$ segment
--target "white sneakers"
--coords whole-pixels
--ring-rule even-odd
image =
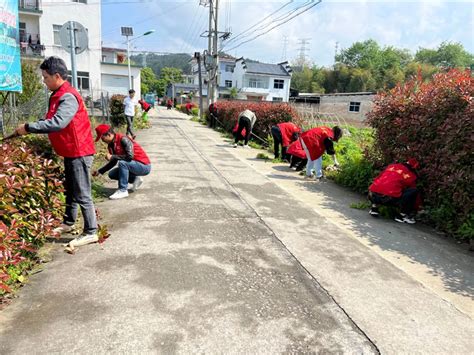
[[[233,147],[236,148],[237,148],[238,144],[237,146],[237,143],[233,143]]]
[[[143,183],[143,179],[141,177],[137,176],[136,176],[135,180],[132,185],[132,191],[134,191],[138,190]]]
[[[73,248],[93,243],[98,242],[99,239],[97,234],[82,234],[82,235],[74,239],[68,243],[68,246]]]
[[[127,190],[124,191],[118,190],[110,196],[109,195],[109,199],[114,200],[125,198],[129,195]]]

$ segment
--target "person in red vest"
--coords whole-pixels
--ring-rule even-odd
[[[298,139],[298,135],[302,130],[292,122],[283,122],[271,127],[271,133],[273,137],[274,147],[274,155],[275,159],[278,159],[280,155],[280,145],[282,146],[281,151],[281,155],[282,159],[287,159],[286,152],[288,146],[294,141]]]
[[[150,111],[151,107],[152,106],[145,101],[141,99],[142,100],[138,100],[138,102],[141,106],[142,112],[143,110],[142,119],[145,121],[149,120],[148,119],[148,112]]]
[[[68,71],[65,63],[62,59],[53,56],[44,60],[40,67],[44,82],[52,93],[49,100],[49,107],[45,118],[36,122],[22,124],[16,129],[16,133],[20,135],[31,133],[47,133],[52,146],[56,153],[64,158],[66,208],[62,224],[54,231],[58,233],[64,233],[73,232],[80,206],[84,222],[83,234],[69,242],[68,246],[72,248],[98,241],[96,214],[91,192],[91,181],[90,172],[95,152],[95,148],[88,114],[82,98],[78,92],[67,81]]]
[[[241,132],[242,133],[238,133],[239,123],[240,122],[236,122],[236,124],[233,129],[232,132],[234,139],[240,140],[244,140],[247,132],[245,127]]]
[[[211,103],[208,108],[209,114],[209,123],[211,128],[215,128],[217,123],[216,118],[217,120],[218,114],[218,106],[217,102],[213,102],[215,103]]]
[[[411,158],[405,163],[396,163],[390,165],[376,177],[370,186],[368,195],[369,199],[373,204],[369,212],[372,216],[379,216],[378,206],[383,205],[399,207],[400,211],[395,217],[395,221],[399,222],[412,224],[416,223],[414,216],[416,213],[416,206],[419,195],[419,191],[416,187],[416,183],[418,176],[416,171],[419,167],[419,163],[415,158]]]
[[[93,172],[93,176],[104,173],[110,170],[109,175],[109,179],[118,180],[118,190],[108,198],[115,200],[128,197],[128,183],[132,184],[132,190],[135,191],[142,185],[143,181],[141,177],[149,174],[151,170],[151,164],[149,159],[142,147],[128,136],[119,133],[115,133],[113,129],[109,125],[103,124],[95,127],[96,135],[96,141],[101,140],[108,145],[108,152],[106,156],[108,163],[98,170]],[[117,165],[118,163],[118,167],[111,169]]]
[[[306,153],[305,152],[303,148],[299,139],[295,140],[297,141],[292,142],[289,146],[287,150],[287,154],[290,158],[290,169],[294,167],[296,167],[296,171],[301,171],[307,163]]]
[[[170,110],[172,109],[173,105],[173,101],[172,99],[168,99],[167,102],[167,109]]]
[[[322,126],[320,127],[313,128],[301,134],[300,138],[302,146],[305,151],[308,162],[306,168],[306,178],[313,178],[313,170],[315,173],[315,178],[318,179],[322,178],[322,156],[325,152],[333,157],[335,167],[339,166],[336,156],[333,143],[338,141],[342,136],[343,132],[338,126],[334,126],[332,129],[328,127]]]

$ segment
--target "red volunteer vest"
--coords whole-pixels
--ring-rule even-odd
[[[309,130],[301,134],[301,138],[305,144],[310,154],[311,160],[315,160],[322,156],[325,151],[324,140],[328,138],[334,139],[334,134],[331,128],[323,126],[317,127]]]
[[[302,159],[306,159],[306,155],[304,150],[302,147],[301,142],[299,139],[290,144],[287,150],[287,154],[289,154],[297,157]]]
[[[139,102],[141,106],[141,107],[144,111],[150,108],[150,104],[149,104],[146,102],[142,100],[139,101]]]
[[[416,187],[416,181],[417,177],[416,174],[403,164],[397,164],[390,164],[380,175],[375,178],[372,184],[369,188],[370,191],[383,195],[393,197],[400,197],[406,188],[412,188]]]
[[[294,133],[298,133],[301,131],[300,130],[294,123],[290,122],[283,122],[285,123],[281,123],[277,124],[281,132],[282,138],[282,143],[283,147],[288,147],[293,140],[293,137]]]
[[[238,122],[237,122],[232,131],[234,133],[236,133],[238,130],[238,126],[239,126]],[[246,133],[246,129],[244,127],[241,133],[242,137],[245,137]]]
[[[131,140],[133,144],[134,155],[133,160],[140,162],[146,165],[150,165],[150,161],[148,157],[143,149],[138,143],[133,140]],[[124,136],[123,134],[117,133],[115,135],[114,146],[114,150],[116,155],[125,155],[125,152],[121,144],[121,140]]]
[[[66,81],[59,89],[52,93],[49,102],[49,109],[45,119],[51,119],[56,113],[58,109],[60,99],[64,94],[69,93],[73,95],[77,99],[79,106],[78,110],[69,124],[63,129],[57,132],[52,132],[48,134],[49,139],[56,153],[61,156],[69,158],[74,158],[91,155],[95,154],[95,148],[89,118],[82,98],[76,90]]]

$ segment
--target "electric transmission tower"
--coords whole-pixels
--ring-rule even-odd
[[[307,52],[311,49],[306,46],[309,45],[310,38],[300,38],[298,42],[299,46],[300,45],[299,49],[298,64],[302,66],[304,66],[307,62],[307,56],[306,52]]]
[[[287,49],[289,42],[288,36],[285,35],[283,38],[283,47],[282,51],[281,62],[283,62],[287,60]]]

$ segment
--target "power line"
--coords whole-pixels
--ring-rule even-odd
[[[319,4],[323,0],[318,0],[317,2],[310,5],[310,6],[303,10],[299,12],[282,22],[277,24],[266,31],[257,35],[250,39],[246,41],[244,41],[229,49],[227,50],[229,51],[233,50],[260,37],[268,33],[274,29],[290,21],[300,15],[308,11],[312,8]]]
[[[293,0],[292,0],[286,3],[276,10],[268,15],[264,18],[250,27],[236,35],[236,36],[231,38],[228,42],[229,43],[238,40],[236,39],[242,36],[246,33],[262,23],[272,16],[277,13],[285,7],[293,2]]]

